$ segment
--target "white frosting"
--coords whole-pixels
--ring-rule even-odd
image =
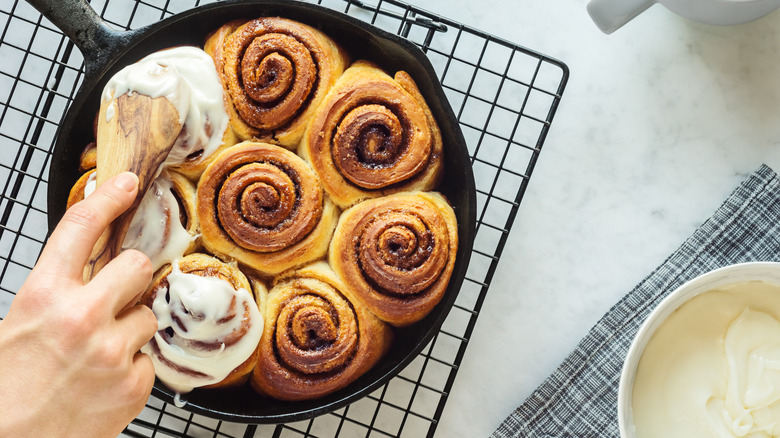
[[[151,184],[150,188],[144,196],[130,224],[121,249],[137,249],[149,257],[155,271],[168,263],[181,258],[195,239],[184,227],[179,219],[180,215],[179,205],[171,189],[173,182],[162,174]],[[95,190],[94,172],[88,179],[84,192],[86,198]]]
[[[182,257],[196,237],[191,235],[184,227],[180,220],[180,210],[179,205],[172,191],[172,180],[160,175],[152,184],[142,200],[130,224],[122,246],[125,249],[133,248],[142,252],[150,258],[155,271],[164,265]]]
[[[202,277],[194,274],[182,273],[175,262],[173,270],[167,277],[169,288],[158,290],[152,308],[158,320],[158,330],[153,339],[159,349],[159,355],[180,367],[195,371],[204,376],[194,376],[179,372],[160,360],[149,343],[140,350],[148,354],[153,361],[157,377],[168,386],[179,394],[188,392],[197,387],[221,382],[230,372],[249,358],[258,346],[263,329],[263,320],[251,293],[243,288],[236,290],[225,280],[214,277]],[[203,341],[211,343],[223,342],[230,334],[241,329],[245,307],[249,309],[248,332],[232,345],[209,351],[193,346],[192,341]],[[225,322],[221,320],[231,313],[231,304],[235,301],[236,316]],[[160,334],[171,328],[175,334],[167,340]]]
[[[202,149],[202,158],[208,157],[221,145],[223,136],[228,124],[228,116],[224,107],[223,92],[212,58],[201,49],[189,46],[183,46],[156,52],[121,70],[110,79],[103,91],[103,100],[111,100],[123,94],[135,92],[155,98],[164,96],[176,107],[183,128],[163,166],[173,166],[183,163],[188,156]],[[117,113],[113,101],[107,108],[106,119],[110,120]]]
[[[669,317],[651,338],[640,360],[633,389],[632,409],[638,438],[662,437],[666,438],[731,437],[763,438],[780,436],[780,287],[760,282],[750,282],[704,293],[688,301]]]
[[[88,177],[84,189],[84,196],[85,198],[94,192],[96,188],[96,172],[92,172]]]

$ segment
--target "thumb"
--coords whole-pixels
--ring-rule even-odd
[[[56,269],[62,275],[68,278],[81,280],[84,267],[98,238],[113,220],[129,208],[135,200],[138,188],[138,178],[134,173],[124,172],[108,180],[97,188],[94,193],[71,207],[65,214],[53,232],[41,255],[38,264],[46,266],[48,270]]]

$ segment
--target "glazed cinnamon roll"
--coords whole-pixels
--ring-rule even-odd
[[[454,212],[444,197],[434,192],[414,192],[397,194],[362,202],[342,213],[329,250],[329,263],[349,289],[364,305],[381,319],[396,326],[404,326],[423,319],[442,298],[453,270],[458,243],[457,224]]]
[[[158,321],[158,332],[141,350],[152,358],[157,378],[180,395],[198,387],[218,387],[235,386],[246,381],[256,362],[256,351],[263,329],[262,307],[267,291],[262,283],[249,279],[236,267],[205,254],[193,253],[159,270],[140,302],[153,309]]]
[[[155,270],[195,250],[199,225],[196,209],[196,195],[195,188],[184,175],[169,171],[164,172],[154,181],[142,200],[130,224],[122,245],[123,249],[134,248],[146,254],[150,259]]]
[[[414,82],[406,72],[398,71],[393,78],[367,61],[359,61],[346,70],[312,118],[299,150],[300,155],[312,164],[326,191],[336,204],[343,208],[353,205],[361,200],[403,191],[425,191],[434,189],[440,181],[443,171],[443,149],[442,138],[437,123]]]
[[[371,368],[389,348],[392,334],[390,328],[357,302],[325,262],[318,262],[281,276],[269,293],[266,311],[266,323],[258,352],[259,359],[252,376],[252,385],[261,393],[283,400],[300,400],[317,398],[344,387]]]
[[[273,275],[324,256],[336,222],[338,211],[331,201],[325,197],[319,182],[307,163],[290,151],[278,146],[262,143],[244,142],[221,153],[202,175],[197,189],[198,209],[203,245],[210,252],[234,259],[261,274]]]
[[[196,189],[187,178],[175,172],[166,170],[154,181],[142,200],[132,220],[122,245],[122,249],[137,249],[149,257],[155,270],[195,250],[197,245],[196,238],[199,232],[199,221],[196,211]],[[90,194],[96,188],[95,171],[94,169],[83,174],[71,189],[67,204],[68,208]]]
[[[307,122],[328,91],[342,73],[348,61],[346,53],[331,39],[314,28],[298,22],[282,18],[266,17],[245,22],[237,21],[229,22],[209,36],[204,47],[205,51],[213,56],[224,87],[230,115],[231,125],[241,140],[251,139],[281,145],[292,149],[297,147]]]

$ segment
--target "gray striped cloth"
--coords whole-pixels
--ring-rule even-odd
[[[707,221],[702,225],[660,266],[607,312],[553,374],[546,379],[525,402],[513,411],[493,434],[493,438],[523,437],[546,438],[568,438],[619,437],[617,418],[617,393],[622,364],[632,339],[641,324],[651,311],[666,295],[685,282],[705,272],[734,263],[753,261],[780,261],[780,179],[768,166],[763,165],[737,188]]]

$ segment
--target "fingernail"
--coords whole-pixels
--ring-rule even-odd
[[[138,177],[134,174],[130,172],[125,172],[115,177],[114,182],[115,186],[128,192],[134,191],[138,184]]]

